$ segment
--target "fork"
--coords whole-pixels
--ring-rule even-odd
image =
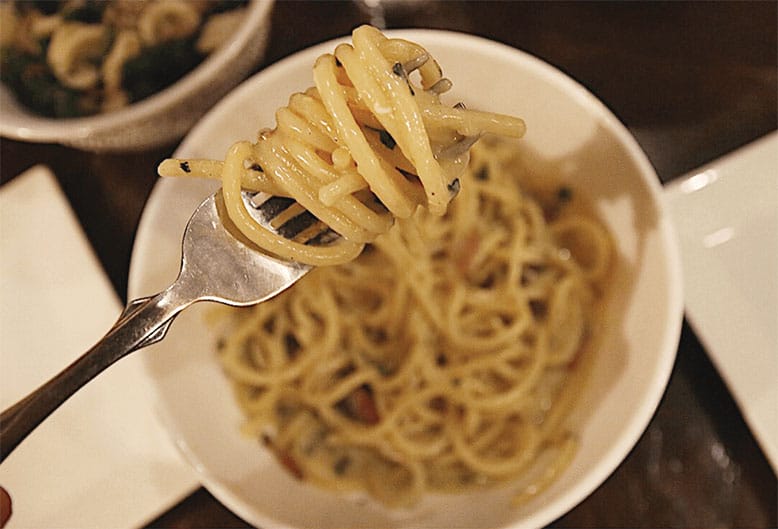
[[[181,264],[178,277],[169,287],[158,294],[129,301],[115,324],[100,341],[57,375],[24,398],[0,414],[0,463],[4,460],[31,431],[80,388],[105,369],[126,355],[163,339],[175,317],[186,308],[198,301],[211,301],[233,306],[249,306],[268,300],[285,290],[306,274],[312,266],[274,258],[259,251],[231,225],[225,211],[222,194],[218,191],[203,201],[189,220],[183,235]],[[293,199],[243,191],[242,199],[251,215],[264,227],[284,237],[308,244],[335,244],[340,237],[305,209],[277,227],[274,221],[296,203]]]

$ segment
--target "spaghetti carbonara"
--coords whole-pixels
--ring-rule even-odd
[[[424,211],[377,239],[359,258],[342,266],[317,268],[288,292],[253,309],[232,313],[219,348],[219,358],[234,387],[246,419],[245,434],[262,439],[283,465],[297,477],[340,491],[365,491],[389,506],[411,506],[427,491],[453,492],[524,479],[516,498],[539,492],[559,474],[575,453],[575,438],[562,423],[584,375],[596,338],[603,285],[613,257],[609,235],[566,186],[522,186],[526,179],[514,144],[483,140],[472,149],[470,166],[462,177],[462,192],[441,218]]]
[[[222,191],[230,220],[246,237],[262,249],[281,257],[315,265],[330,265],[346,262],[359,255],[364,245],[389,230],[396,218],[407,219],[421,206],[440,216],[460,187],[459,176],[467,164],[469,148],[484,132],[516,137],[524,135],[524,122],[516,118],[443,105],[439,96],[452,86],[435,61],[421,46],[401,39],[388,38],[371,26],[362,26],[353,31],[352,43],[339,45],[332,54],[321,55],[313,67],[314,88],[292,95],[287,106],[276,112],[276,129],[261,131],[256,143],[238,142],[230,149],[223,163],[206,160],[165,160],[158,169],[162,176],[211,176],[222,179]],[[314,245],[274,234],[254,220],[240,197],[242,190],[261,191],[274,196],[289,197],[342,237],[334,245]]]

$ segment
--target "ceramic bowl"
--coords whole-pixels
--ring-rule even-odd
[[[17,102],[8,88],[0,83],[0,107],[2,114],[0,121],[0,136],[17,140],[36,143],[58,143],[90,151],[133,151],[149,148],[182,138],[202,116],[226,94],[249,75],[263,58],[269,38],[273,0],[252,0],[244,22],[230,40],[209,56],[198,66],[172,85],[153,95],[117,111],[88,117],[61,119],[39,116]]]
[[[497,528],[541,527],[558,518],[593,492],[622,462],[645,430],[662,396],[673,365],[682,322],[682,294],[678,250],[669,218],[661,202],[659,178],[631,134],[596,97],[557,69],[522,51],[474,36],[440,31],[408,30],[389,33],[423,44],[437,59],[454,85],[449,102],[464,101],[468,107],[516,115],[526,120],[528,131],[521,144],[537,163],[575,176],[574,187],[587,193],[615,239],[619,257],[611,282],[614,295],[606,317],[606,333],[587,384],[580,394],[567,424],[580,439],[580,447],[569,468],[548,488],[528,503],[512,508],[510,487],[456,495],[430,495],[413,509],[391,510],[378,504],[328,492],[291,478],[259,444],[238,434],[242,417],[215,357],[214,337],[202,320],[207,307],[193,307],[180,316],[163,342],[141,353],[156,391],[161,417],[182,454],[198,472],[203,484],[224,504],[248,522],[264,528]],[[177,156],[222,158],[231,142],[254,138],[259,128],[273,126],[275,109],[285,104],[289,95],[313,84],[311,68],[318,55],[335,49],[331,41],[296,54],[268,68],[242,84],[202,119],[177,150]],[[179,265],[179,243],[186,221],[200,200],[215,189],[213,182],[159,180],[143,215],[131,263],[130,298],[157,292],[174,280]]]

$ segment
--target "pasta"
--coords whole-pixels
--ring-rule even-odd
[[[613,255],[609,235],[568,188],[544,180],[532,186],[514,144],[486,138],[473,147],[469,167],[462,176],[462,190],[443,217],[422,211],[378,238],[358,259],[339,266],[316,268],[289,291],[257,307],[229,313],[223,320],[218,356],[246,418],[243,430],[248,437],[261,438],[282,464],[297,477],[337,491],[364,491],[389,506],[412,506],[427,492],[456,492],[520,480],[517,501],[537,493],[556,478],[575,453],[576,440],[563,421],[583,380],[597,339],[604,288]]]
[[[223,161],[170,159],[159,165],[162,176],[195,176],[221,179],[227,213],[236,227],[259,247],[282,257],[320,266],[285,293],[256,307],[230,313],[220,320],[219,359],[245,416],[244,434],[262,440],[287,470],[297,477],[337,491],[363,491],[389,506],[413,506],[426,492],[454,492],[525,479],[517,499],[536,493],[555,479],[575,453],[575,436],[564,427],[564,419],[583,378],[597,337],[600,305],[613,253],[608,234],[568,187],[528,177],[515,144],[498,136],[522,136],[525,124],[514,118],[442,105],[439,95],[452,86],[426,51],[411,42],[389,38],[367,25],[353,32],[353,41],[320,58],[314,66],[315,87],[294,95],[276,115],[277,128],[260,132],[257,142],[237,142]],[[342,236],[335,246],[317,246],[282,238],[255,224],[242,203],[241,190],[289,197]],[[532,474],[535,462],[543,462],[539,475]],[[418,69],[420,87],[409,78]]]
[[[440,97],[452,84],[442,76],[441,68],[422,47],[404,40],[387,38],[375,28],[364,25],[353,32],[353,44],[343,44],[318,59],[313,69],[315,87],[291,96],[287,105],[276,112],[277,128],[260,132],[256,143],[239,142],[230,149],[223,164],[208,160],[166,160],[158,167],[160,176],[220,177],[229,218],[248,239],[271,254],[313,265],[331,265],[346,262],[357,256],[365,245],[390,229],[395,218],[409,219],[420,205],[440,216],[460,187],[459,176],[467,162],[469,146],[485,132],[518,137],[524,133],[524,122],[517,118],[447,106],[440,103]],[[252,219],[239,194],[243,188],[291,198],[342,237],[338,244],[323,246],[312,245],[273,234]],[[420,87],[408,77],[417,70],[420,76]]]
[[[22,103],[39,113],[55,117],[77,117],[115,110],[146,97],[176,81],[224,43],[242,22],[246,12],[245,1],[125,0],[100,1],[90,0],[53,1],[45,2],[1,2],[0,7],[0,46],[2,50],[2,79],[15,93]]]

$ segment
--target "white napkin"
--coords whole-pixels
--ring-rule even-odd
[[[686,312],[689,320],[741,409],[744,417],[773,467],[778,473],[778,132],[774,132],[674,181],[665,188],[665,197],[678,232],[683,266]]]
[[[89,383],[50,416],[0,466],[0,482],[12,495],[14,513],[6,528],[133,528],[145,524],[197,487],[196,475],[180,458],[155,418],[150,388],[139,357],[128,356]],[[60,371],[97,341],[115,321],[122,307],[53,174],[44,166],[36,166],[0,188],[0,406],[5,409]]]

